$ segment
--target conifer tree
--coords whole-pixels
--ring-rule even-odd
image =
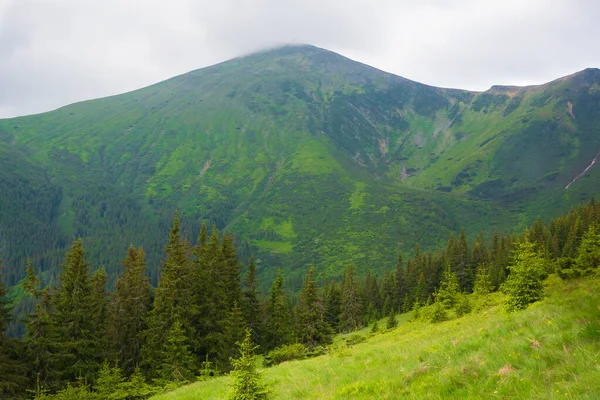
[[[63,372],[63,380],[72,381],[79,377],[81,377],[92,383],[96,372],[100,366],[98,356],[101,352],[96,322],[94,318],[94,300],[95,296],[89,272],[89,266],[85,259],[85,250],[83,246],[83,240],[79,238],[73,242],[70,251],[66,254],[60,277],[60,284],[53,299],[54,312],[53,319],[59,350],[57,357]]]
[[[310,350],[317,346],[331,343],[332,330],[325,318],[325,304],[319,292],[315,278],[315,271],[313,266],[307,274],[296,310],[297,332],[298,340]]]
[[[436,300],[447,310],[452,309],[455,305],[457,296],[459,292],[459,283],[456,274],[450,270],[448,266],[444,272],[440,287],[436,294]]]
[[[109,344],[107,336],[107,304],[106,291],[105,289],[107,280],[107,276],[103,267],[95,271],[91,278],[91,285],[90,300],[93,335],[98,351],[96,355],[96,363],[101,364],[104,358],[108,355],[107,348]]]
[[[338,285],[334,280],[329,287],[326,295],[325,304],[325,316],[326,320],[335,332],[339,329],[339,325],[341,310],[341,291]]]
[[[478,267],[475,283],[473,292],[477,295],[482,296],[487,296],[492,290],[491,282],[491,278],[488,270],[483,264]]]
[[[398,310],[402,310],[405,296],[408,294],[407,286],[405,280],[405,271],[403,265],[403,261],[402,256],[399,252],[396,264],[395,271],[394,275],[395,279],[394,295],[395,305]]]
[[[505,305],[507,311],[516,311],[526,308],[529,304],[541,299],[543,295],[543,280],[545,276],[545,265],[544,261],[537,253],[533,244],[527,240],[527,234],[525,241],[519,244],[515,253],[513,261],[509,267],[510,274],[502,287],[502,291],[507,294],[507,299]]]
[[[360,293],[360,288],[354,274],[354,268],[352,264],[349,264],[345,271],[342,285],[341,304],[340,327],[342,331],[352,331],[361,327],[363,319],[363,308],[362,299]]]
[[[227,318],[225,322],[225,336],[224,355],[229,356],[222,362],[229,364],[230,358],[234,356],[236,351],[236,344],[243,340],[247,326],[242,310],[239,306],[235,303],[231,310],[227,314]]]
[[[162,361],[159,367],[159,376],[163,382],[169,382],[178,385],[194,380],[195,360],[189,348],[189,340],[183,326],[177,317],[171,328],[166,336],[166,342],[162,350]]]
[[[54,328],[51,313],[51,298],[49,288],[40,289],[40,281],[37,277],[29,260],[28,259],[26,277],[22,285],[28,296],[32,299],[35,305],[34,312],[26,317],[25,343],[28,363],[30,367],[30,377],[31,381],[36,381],[38,386],[47,390],[54,389],[58,387],[60,377],[57,364],[58,358],[57,354],[59,353],[57,332]]]
[[[582,237],[581,243],[577,251],[577,256],[574,263],[574,269],[572,275],[575,276],[585,276],[600,267],[600,233],[598,230],[597,225],[593,223]]]
[[[256,348],[252,342],[252,336],[251,331],[247,330],[243,341],[239,343],[239,358],[230,360],[234,368],[230,375],[232,390],[226,399],[231,400],[266,400],[270,398],[269,391],[262,381],[262,376],[256,369],[256,358],[255,354]]]
[[[263,322],[259,299],[258,296],[258,286],[259,282],[256,276],[256,267],[253,256],[249,261],[247,273],[245,278],[243,296],[242,308],[248,327],[252,333],[254,343],[262,343],[263,335]]]
[[[124,269],[123,275],[116,281],[116,289],[109,306],[108,326],[109,338],[112,350],[126,376],[134,372],[135,367],[142,361],[141,354],[143,343],[143,334],[146,328],[146,321],[152,305],[152,289],[149,282],[149,278],[145,275],[146,269],[143,250],[130,246],[126,257],[122,262]]]
[[[0,398],[8,398],[19,393],[25,383],[25,378],[24,374],[25,370],[24,366],[19,362],[16,356],[16,344],[13,339],[9,338],[6,334],[7,327],[12,318],[12,302],[6,299],[7,293],[2,276],[3,270],[2,260],[0,258]]]
[[[398,325],[396,317],[396,313],[392,306],[392,308],[390,310],[386,324],[386,329],[388,330],[395,329],[397,326]]]
[[[266,349],[270,350],[285,344],[293,343],[294,339],[294,331],[290,305],[289,299],[283,290],[284,281],[280,270],[278,270],[277,276],[272,286],[267,303],[267,338]]]
[[[196,333],[193,323],[198,314],[196,300],[197,276],[191,263],[188,258],[189,247],[186,241],[181,238],[178,213],[176,211],[168,242],[165,248],[166,257],[164,262],[154,300],[153,308],[149,315],[147,322],[148,327],[144,335],[145,343],[142,349],[143,362],[151,372],[156,370],[153,366],[165,365],[167,353],[165,348],[170,345],[167,336],[171,333],[178,333],[177,341],[183,339],[186,349],[194,349]],[[176,320],[180,326],[177,332],[171,332]]]

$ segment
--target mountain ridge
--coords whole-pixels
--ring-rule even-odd
[[[469,237],[514,225],[518,228],[539,216],[546,219],[596,194],[600,177],[593,167],[565,193],[563,186],[586,167],[599,149],[599,70],[589,69],[514,95],[436,88],[369,67],[327,50],[298,46],[251,54],[188,73],[121,95],[75,103],[47,113],[0,120],[0,152],[19,162],[0,171],[0,186],[6,189],[0,205],[11,212],[0,217],[0,245],[11,267],[10,281],[15,284],[22,276],[24,259],[29,256],[51,280],[68,239],[78,235],[87,239],[93,264],[104,264],[113,278],[119,269],[118,262],[130,243],[147,246],[152,278],[157,279],[162,243],[174,208],[179,208],[190,239],[194,239],[202,220],[236,233],[243,258],[255,253],[263,282],[271,280],[278,265],[291,275],[291,286],[298,286],[307,265],[316,264],[321,278],[336,277],[347,262],[355,262],[363,273],[368,268],[381,272],[399,253],[410,254],[417,243],[429,249],[464,227]],[[37,247],[24,243],[25,233],[34,234],[43,227],[51,230]],[[32,219],[28,207],[43,210]],[[21,219],[29,221],[27,230],[19,227]],[[38,191],[54,194],[39,199]]]

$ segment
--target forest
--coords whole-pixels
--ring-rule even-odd
[[[412,313],[415,318],[424,306],[433,305],[425,318],[434,323],[467,314],[478,305],[467,294],[475,293],[481,303],[493,291],[506,293],[505,312],[518,311],[543,298],[543,280],[552,274],[569,279],[593,274],[600,264],[600,204],[592,201],[544,224],[540,219],[520,234],[494,234],[486,241],[482,234],[469,244],[463,231],[457,236],[450,235],[446,247],[432,252],[422,252],[417,245],[412,258],[404,260],[398,255],[396,264],[381,276],[361,271],[360,265],[348,264],[340,281],[321,279],[316,268],[309,268],[299,294],[285,292],[285,277],[279,272],[266,293],[261,293],[254,259],[242,266],[231,234],[202,226],[198,238],[192,243],[183,235],[177,210],[173,219],[157,286],[153,287],[148,276],[144,248],[131,246],[123,257],[122,270],[113,291],[108,291],[106,271],[88,264],[82,238],[74,240],[61,266],[61,272],[55,284],[43,285],[33,264],[29,261],[22,290],[34,305],[32,313],[18,317],[25,328],[22,337],[11,337],[6,333],[14,313],[7,287],[0,283],[0,397],[4,399],[143,399],[188,383],[234,372],[239,381],[244,381],[243,370],[252,370],[245,361],[253,351],[263,355],[267,366],[298,358],[317,356],[329,352],[334,334],[351,332],[373,323],[371,330],[393,329],[397,314]],[[378,327],[376,321],[383,316],[389,316],[386,327]],[[233,388],[232,398],[267,398],[263,397],[234,397],[239,385]]]

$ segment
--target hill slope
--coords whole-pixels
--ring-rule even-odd
[[[410,252],[416,243],[429,248],[464,226],[470,235],[554,215],[594,195],[600,185],[600,174],[593,167],[567,190],[563,188],[587,167],[600,149],[600,71],[592,68],[539,87],[495,87],[483,93],[436,88],[409,81],[312,46],[292,46],[246,56],[185,74],[143,89],[113,97],[74,104],[49,113],[0,121],[0,151],[16,163],[0,172],[3,194],[0,207],[13,210],[0,216],[0,247],[12,268],[9,275],[12,284],[23,276],[24,257],[31,256],[38,267],[52,272],[60,259],[60,249],[75,235],[85,236],[92,261],[114,272],[129,243],[145,245],[155,279],[163,240],[173,209],[179,207],[192,238],[203,219],[235,232],[245,256],[255,253],[264,281],[270,281],[276,266],[283,266],[295,287],[308,263],[318,265],[321,276],[338,276],[342,266],[352,260],[364,269],[383,270],[392,264],[397,252]],[[45,230],[35,247],[22,244],[43,224]],[[32,218],[30,209],[45,210]]]
[[[264,377],[272,386],[277,399],[393,399],[402,398],[425,399],[483,399],[494,398],[561,399],[565,398],[594,399],[600,397],[600,388],[597,383],[600,379],[598,344],[600,337],[600,311],[597,306],[600,301],[600,281],[596,278],[566,282],[556,278],[549,280],[546,290],[548,297],[523,311],[507,315],[498,306],[458,319],[440,323],[408,322],[409,314],[401,316],[401,325],[397,329],[370,337],[367,341],[348,348],[340,347],[329,354],[308,360],[288,362],[265,370]],[[227,376],[185,386],[167,394],[155,396],[153,400],[224,399],[229,391]],[[502,295],[496,293],[496,301],[502,301]],[[369,337],[365,329],[362,334]]]

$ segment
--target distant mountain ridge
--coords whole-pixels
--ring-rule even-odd
[[[320,277],[337,277],[345,264],[353,261],[361,270],[387,271],[398,252],[411,253],[417,243],[428,249],[444,241],[463,226],[469,236],[556,215],[598,193],[600,174],[593,166],[567,190],[563,188],[586,168],[600,149],[600,69],[588,69],[543,85],[523,87],[495,86],[484,92],[436,88],[405,79],[312,46],[287,46],[242,57],[190,72],[130,93],[73,104],[45,114],[0,120],[0,251],[8,265],[11,284],[23,277],[26,256],[52,280],[64,248],[75,235],[84,237],[94,266],[102,264],[113,277],[129,243],[146,247],[155,280],[168,225],[174,209],[178,208],[192,241],[202,220],[234,232],[244,257],[255,254],[263,282],[269,282],[278,266],[284,269],[296,287],[308,265],[317,265]]]

